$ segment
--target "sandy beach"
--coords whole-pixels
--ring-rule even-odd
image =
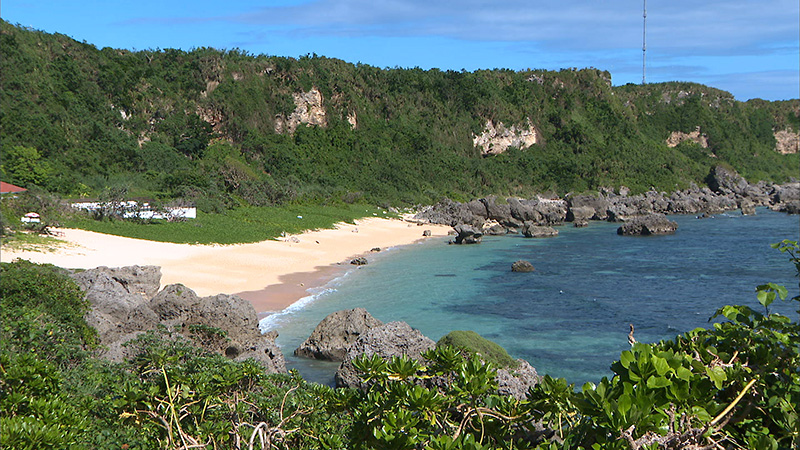
[[[281,310],[308,294],[307,289],[321,286],[351,267],[349,261],[355,256],[367,254],[374,248],[385,248],[410,244],[423,239],[423,230],[431,230],[432,237],[446,236],[451,227],[427,224],[422,226],[397,219],[367,218],[352,224],[339,224],[333,229],[310,231],[295,236],[249,244],[225,245],[199,245],[164,243],[116,236],[75,229],[58,229],[65,244],[50,252],[1,250],[0,259],[6,263],[18,258],[40,263],[48,263],[67,268],[92,268],[100,266],[116,267],[134,265],[156,265],[162,268],[162,286],[181,282],[201,296],[214,295],[220,293],[237,294],[250,301],[259,313]]]

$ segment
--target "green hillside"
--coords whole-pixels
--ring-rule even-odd
[[[1,22],[0,113],[3,180],[27,186],[37,185],[62,195],[99,197],[110,191],[163,200],[181,199],[194,202],[207,213],[244,205],[358,202],[391,205],[434,202],[444,196],[461,200],[489,194],[523,195],[544,191],[584,191],[603,186],[627,185],[635,192],[655,187],[669,191],[704,179],[713,164],[729,164],[750,180],[784,181],[798,172],[798,156],[777,153],[774,131],[800,129],[800,102],[735,101],[729,93],[689,82],[611,87],[609,72],[593,69],[552,71],[499,69],[471,72],[407,69],[382,69],[314,55],[297,59],[209,49],[130,51],[95,47],[59,34],[49,34]],[[535,130],[537,142],[524,150],[512,147],[499,155],[483,156],[472,140],[483,132],[487,122]],[[685,142],[672,149],[665,144],[672,131],[691,132],[699,126],[710,147]],[[305,106],[311,123],[294,124]]]

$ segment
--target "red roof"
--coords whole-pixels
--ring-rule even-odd
[[[0,194],[10,193],[21,192],[27,191],[27,189],[8,183],[4,182],[0,182]]]

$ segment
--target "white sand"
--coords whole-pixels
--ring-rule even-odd
[[[162,286],[180,282],[202,296],[224,293],[230,294],[246,291],[257,291],[291,282],[294,289],[283,289],[278,298],[255,301],[249,297],[259,311],[281,309],[303,297],[307,289],[324,282],[324,277],[320,277],[320,270],[365,253],[376,247],[384,248],[410,244],[422,239],[423,230],[430,229],[433,236],[445,236],[451,228],[438,225],[419,226],[399,220],[368,217],[353,224],[338,224],[335,229],[311,231],[295,236],[300,242],[291,242],[291,237],[276,241],[231,245],[197,245],[165,243],[121,237],[74,229],[61,229],[63,236],[59,238],[69,243],[51,252],[1,250],[0,260],[7,262],[20,258],[39,263],[48,263],[67,268],[92,268],[100,266],[117,267],[133,265],[158,265],[162,271]]]

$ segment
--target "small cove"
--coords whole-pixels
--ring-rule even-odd
[[[691,216],[669,216],[680,225],[675,235],[640,238],[616,236],[617,223],[592,222],[588,228],[577,229],[568,224],[558,228],[560,236],[546,239],[526,239],[520,236],[485,237],[483,243],[473,246],[448,246],[445,239],[434,239],[408,246],[390,249],[370,256],[370,264],[347,272],[281,313],[263,319],[262,328],[276,330],[289,367],[297,368],[307,380],[329,384],[338,364],[309,361],[291,356],[292,352],[327,314],[340,309],[363,307],[383,322],[404,320],[434,341],[453,329],[471,329],[505,347],[512,356],[528,360],[542,374],[563,377],[578,384],[611,375],[609,366],[627,346],[628,323],[635,324],[637,341],[654,342],[699,327],[709,326],[708,318],[724,304],[745,304],[757,309],[754,286],[770,281],[786,285],[793,294],[798,290],[793,268],[784,255],[768,246],[783,239],[798,239],[798,218],[760,208],[756,216],[742,216],[737,211],[702,220]],[[528,274],[510,272],[510,264],[519,259],[529,260],[537,270]],[[787,302],[776,302],[772,309],[787,315],[796,314]]]

